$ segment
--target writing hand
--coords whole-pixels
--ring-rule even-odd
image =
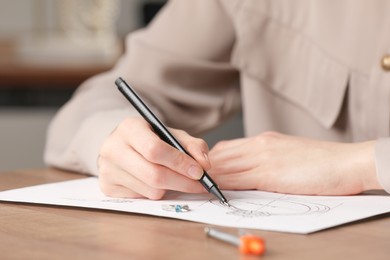
[[[170,129],[184,147],[194,158],[194,159],[171,146],[159,138],[153,131],[150,125],[143,118],[133,117],[123,121],[118,126],[104,142],[101,147],[98,160],[99,176],[99,181],[101,189],[106,195],[113,197],[119,197],[136,198],[145,197],[151,199],[161,199],[168,190],[173,190],[191,193],[199,193],[204,192],[204,189],[198,181],[202,175],[204,170],[208,170],[210,166],[207,156],[208,150],[207,144],[201,139],[195,138],[180,130]]]

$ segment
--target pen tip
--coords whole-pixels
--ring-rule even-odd
[[[222,201],[222,204],[228,207],[232,206],[226,201]]]

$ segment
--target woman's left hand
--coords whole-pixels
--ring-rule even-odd
[[[212,177],[218,184],[221,189],[243,190],[252,189],[294,194],[327,195],[345,195],[356,194],[371,189],[381,188],[376,176],[373,151],[374,141],[358,143],[346,143],[328,142],[285,135],[273,132],[267,132],[254,137],[219,142],[216,146],[212,148],[209,154],[211,165],[209,172]]]

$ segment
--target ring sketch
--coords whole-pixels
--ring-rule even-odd
[[[322,214],[326,213],[332,209],[327,205],[319,203],[315,203],[295,198],[289,198],[286,194],[281,197],[265,197],[263,196],[255,198],[241,198],[233,199],[229,200],[230,207],[226,206],[222,204],[217,200],[213,199],[208,201],[211,203],[218,206],[223,207],[228,210],[225,214],[238,216],[248,218],[273,216],[280,215],[278,216],[295,215]]]

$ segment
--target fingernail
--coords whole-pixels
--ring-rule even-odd
[[[203,153],[204,157],[206,161],[209,161],[208,155],[205,153]]]
[[[188,171],[188,175],[192,178],[198,180],[202,177],[203,173],[203,169],[199,168],[201,167],[195,166],[191,166]]]

